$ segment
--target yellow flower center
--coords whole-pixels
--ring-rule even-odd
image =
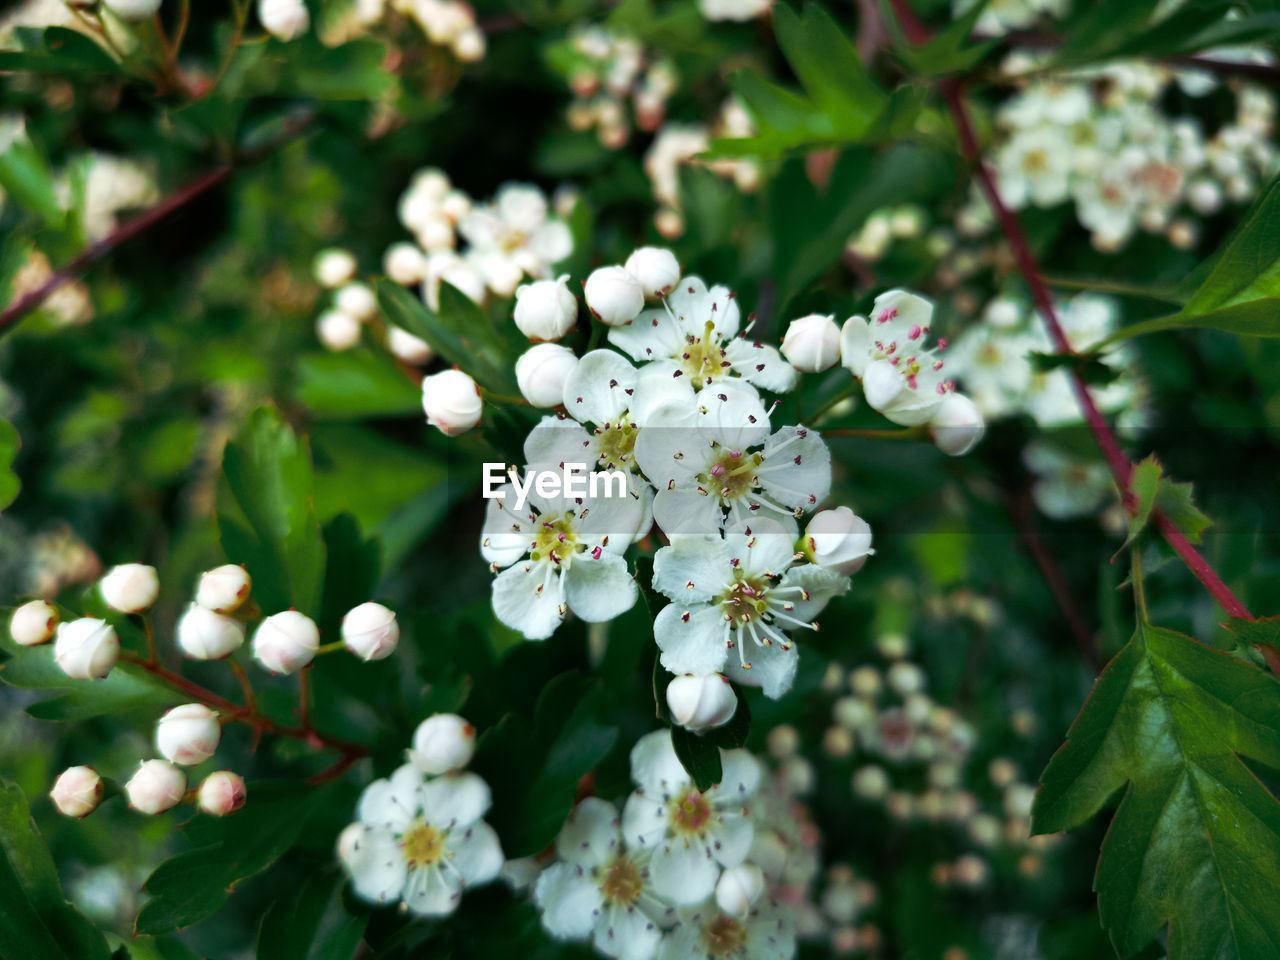
[[[724,351],[721,347],[719,336],[715,333],[713,321],[706,321],[703,337],[689,336],[679,359],[682,372],[691,377],[695,389],[699,389],[711,381],[721,376],[728,369]]]
[[[413,823],[401,838],[400,845],[407,864],[411,868],[432,864],[441,858],[445,851],[445,835],[420,819]]]
[[[595,451],[600,463],[607,467],[621,467],[631,462],[634,454],[634,448],[638,431],[630,422],[628,413],[623,413],[619,418],[617,423],[598,428],[595,435]]]
[[[745,927],[727,916],[721,915],[703,929],[702,936],[704,947],[708,955],[714,957],[726,957],[741,953],[746,947],[747,933]]]
[[[643,884],[640,870],[635,863],[625,857],[618,857],[609,869],[601,886],[601,890],[607,903],[623,906],[628,906],[640,897],[643,889]]]
[[[698,476],[703,489],[726,500],[737,498],[750,491],[755,485],[755,471],[763,461],[763,457],[758,453],[745,455],[740,451],[722,449],[707,472]]]
[[[1036,149],[1027,152],[1023,158],[1023,168],[1026,173],[1033,174],[1044,172],[1048,167],[1048,155],[1046,151],[1042,149]]]
[[[567,514],[559,519],[553,520],[548,519],[549,515],[543,517],[542,524],[535,536],[531,556],[533,560],[549,559],[558,566],[572,560],[573,555],[581,549],[585,549],[585,545],[579,545],[569,521],[571,514]]]
[[[703,793],[695,788],[690,788],[684,796],[670,806],[671,826],[678,835],[693,836],[702,835],[712,820],[712,810]]]
[[[739,570],[735,570],[735,581],[721,597],[721,604],[724,614],[737,625],[750,624],[763,616],[768,611],[767,595],[770,584],[767,578],[759,576],[747,577]]]

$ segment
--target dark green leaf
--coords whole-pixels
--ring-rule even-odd
[[[287,896],[273,903],[263,917],[258,936],[256,955],[259,960],[349,960],[354,956],[368,921],[368,914],[354,915],[346,911],[341,894],[342,878],[337,873],[320,870],[311,874],[293,896]]]
[[[6,508],[16,499],[21,488],[21,483],[11,468],[20,446],[20,438],[15,428],[7,422],[0,420],[0,510]]]
[[[671,730],[672,743],[679,760],[699,790],[707,790],[719,783],[722,778],[722,766],[719,748],[708,738],[699,736],[678,725],[672,725]]]
[[[108,53],[87,36],[79,32],[61,27],[36,28],[20,27],[14,30],[14,37],[21,49],[17,51],[8,50],[0,51],[0,71],[28,71],[64,74],[119,73],[123,69]]]

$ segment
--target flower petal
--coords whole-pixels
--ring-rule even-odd
[[[579,866],[567,863],[557,863],[542,873],[535,886],[534,900],[541,910],[543,927],[553,936],[562,939],[581,939],[590,935],[597,921],[597,915],[603,906],[603,898],[597,885]]]
[[[459,772],[429,778],[422,787],[423,814],[428,823],[441,829],[465,827],[482,818],[491,805],[491,791],[485,781],[475,773]]]
[[[619,846],[620,832],[620,820],[617,810],[612,803],[597,797],[585,797],[570,813],[556,840],[556,850],[561,859],[588,868],[603,865],[614,856]]]
[[[675,841],[660,847],[654,854],[650,864],[650,878],[655,892],[679,905],[692,905],[700,903],[713,893],[720,874],[720,867],[710,853],[707,847],[699,843],[686,844],[682,841]]]
[[[706,604],[693,606],[672,603],[663,608],[655,618],[654,629],[655,641],[662,652],[660,658],[662,666],[674,674],[692,674],[700,676],[720,672],[726,661],[728,652],[725,641],[725,619],[720,609]]]
[[[570,610],[581,619],[590,623],[608,622],[633,606],[638,596],[638,588],[623,557],[613,554],[603,554],[597,559],[590,559],[583,555],[576,557],[570,567],[563,575],[565,583],[565,599]],[[626,544],[630,542],[630,535],[622,538]]]
[[[564,404],[570,415],[579,421],[599,426],[617,423],[622,413],[630,409],[637,382],[637,370],[621,354],[609,349],[596,349],[584,355],[566,381],[564,389]]]
[[[492,585],[492,603],[495,614],[501,622],[523,634],[526,639],[539,640],[549,638],[563,620],[565,611],[564,590],[560,575],[547,560],[518,563],[496,576]]]
[[[505,862],[499,839],[493,828],[483,821],[478,821],[463,829],[455,829],[449,833],[448,848],[452,857],[451,864],[462,876],[468,885],[477,885],[489,882],[498,876]]]

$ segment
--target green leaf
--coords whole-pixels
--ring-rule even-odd
[[[209,917],[223,905],[239,883],[265,870],[293,846],[312,812],[326,795],[325,788],[310,788],[296,781],[262,781],[248,784],[246,804],[234,816],[219,818],[198,815],[182,828],[195,847],[160,864],[145,883],[144,890],[153,896],[142,908],[135,923],[136,935],[158,935],[181,929]]]
[[[1156,505],[1187,537],[1193,543],[1200,543],[1202,532],[1211,525],[1211,520],[1196,507],[1192,499],[1193,485],[1189,483],[1162,482],[1157,492]]]
[[[367,349],[360,349],[338,353],[312,353],[299,358],[296,368],[298,380],[296,391],[297,399],[316,414],[335,419],[350,419],[407,415],[421,412],[421,390],[386,353]]]
[[[885,93],[871,78],[863,66],[854,47],[838,24],[817,4],[810,2],[799,16],[785,4],[774,8],[774,25],[780,48],[817,108],[830,118],[836,129],[867,129],[879,114],[885,104]]]
[[[978,20],[988,6],[989,0],[980,0],[968,8],[966,12],[925,44],[914,45],[906,41],[895,18],[887,18],[886,22],[894,36],[896,52],[913,72],[927,76],[941,76],[969,71],[1000,43],[995,39],[985,40],[970,46],[965,46]]]
[[[1118,790],[1125,792],[1102,847],[1095,882],[1103,924],[1120,954],[1126,957],[1145,947],[1168,925],[1169,960],[1272,958],[1280,953],[1280,913],[1274,910],[1274,891],[1280,882],[1280,805],[1243,762],[1243,756],[1280,769],[1280,685],[1269,674],[1179,634],[1141,621],[1131,641],[1103,671],[1083,709],[1043,775],[1032,818],[1037,834],[1075,828],[1096,814]]]
[[[11,468],[20,447],[20,438],[15,428],[7,422],[0,420],[0,511],[9,506],[17,497],[21,488],[21,484],[16,474]]]
[[[346,910],[341,896],[342,878],[337,873],[320,870],[311,874],[293,896],[287,896],[274,902],[264,915],[259,930],[256,953],[259,960],[350,960],[355,954],[369,919],[369,914],[353,915]]]
[[[699,790],[706,791],[721,781],[723,773],[719,748],[708,739],[699,736],[678,725],[672,725],[671,730],[672,743],[676,754],[682,765]]]
[[[14,30],[14,37],[21,49],[17,51],[8,50],[0,51],[0,71],[27,71],[65,74],[122,73],[122,67],[101,47],[83,33],[62,27],[35,28],[20,27]]]
[[[41,218],[47,226],[56,227],[65,221],[65,213],[58,201],[53,173],[45,159],[25,135],[14,139],[0,156],[0,186],[20,206]]]
[[[1202,532],[1212,523],[1195,505],[1192,498],[1192,483],[1173,483],[1163,473],[1163,467],[1153,455],[1149,455],[1135,467],[1131,479],[1131,491],[1135,497],[1135,511],[1129,521],[1128,535],[1120,551],[1132,543],[1147,525],[1153,508],[1158,508],[1193,542],[1200,542]]]
[[[1130,491],[1134,496],[1133,511],[1129,521],[1127,536],[1117,555],[1132,543],[1146,527],[1155,504],[1158,490],[1163,474],[1163,468],[1153,455],[1149,455],[1136,465],[1131,475],[1130,484]]]
[[[299,439],[275,407],[262,407],[252,412],[237,439],[227,446],[223,460],[223,485],[219,496],[218,525],[223,548],[230,562],[245,564],[254,578],[254,596],[264,608],[273,612],[293,607],[313,617],[318,616],[325,569],[325,546],[312,502],[313,484],[312,466],[306,439]]]
[[[27,802],[21,788],[8,780],[0,780],[0,905],[0,956],[7,960],[108,960],[109,950],[104,936],[68,902],[63,893],[53,860],[30,815]]]

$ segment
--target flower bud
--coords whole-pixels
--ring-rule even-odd
[[[533,346],[518,358],[515,365],[516,378],[522,395],[534,408],[550,408],[562,405],[565,384],[576,368],[579,360],[572,350],[557,344],[541,343]]]
[[[58,811],[65,816],[79,818],[86,816],[96,808],[103,797],[104,789],[102,780],[98,773],[88,766],[74,766],[63,771],[56,780],[50,793],[52,799]]]
[[[212,773],[203,780],[198,790],[197,801],[200,810],[214,816],[225,816],[238,810],[244,804],[247,794],[243,778],[233,772],[224,770]]]
[[[223,659],[244,643],[244,626],[241,622],[223,614],[216,613],[196,603],[192,603],[177,624],[177,642],[185,654],[194,659],[208,660]]]
[[[455,226],[447,217],[436,211],[430,215],[423,218],[415,232],[417,238],[423,249],[434,252],[441,251],[451,251],[456,244]],[[424,277],[425,275],[426,262],[424,258]]]
[[[313,265],[313,274],[317,282],[328,289],[336,289],[354,278],[357,270],[357,262],[353,254],[347,250],[334,248],[322,251],[316,256]]]
[[[803,542],[803,551],[812,562],[846,576],[856,573],[864,564],[868,556],[873,554],[871,529],[865,520],[855,515],[851,509],[844,505],[834,509],[824,510],[814,515],[807,526]]]
[[[361,336],[361,324],[354,316],[339,310],[324,311],[317,319],[316,326],[317,339],[328,349],[334,352],[342,352],[353,348],[359,343]]]
[[[457,436],[473,428],[480,422],[483,406],[478,387],[470,376],[458,370],[445,370],[424,378],[422,384],[424,409],[428,423],[440,430],[448,436]]]
[[[517,328],[531,341],[537,342],[558,340],[573,329],[577,316],[577,301],[567,286],[568,274],[554,280],[543,280],[519,286],[515,292],[516,300],[513,316]]]
[[[44,600],[32,600],[16,608],[12,615],[10,623],[10,635],[15,642],[23,646],[33,646],[45,643],[53,636],[59,620],[58,610]]]
[[[384,253],[383,264],[384,270],[390,279],[399,284],[410,286],[421,282],[425,274],[426,260],[424,253],[414,244],[406,241],[393,244]]]
[[[454,714],[435,714],[422,722],[416,729],[413,739],[413,748],[409,752],[409,760],[420,772],[431,775],[440,774],[463,767],[469,762],[475,750],[475,728],[463,718]]]
[[[644,289],[638,280],[622,266],[609,266],[597,269],[587,278],[584,289],[584,296],[589,310],[597,319],[608,326],[620,326],[634,320],[644,306]]]
[[[673,253],[665,248],[646,246],[635,250],[626,260],[625,269],[638,281],[647,297],[661,297],[669,293],[679,281],[681,276],[681,268]]]
[[[119,642],[115,630],[104,620],[86,617],[60,624],[57,629],[54,651],[54,660],[67,676],[76,679],[100,679],[107,676],[116,663],[119,655]]]
[[[357,320],[363,322],[373,319],[377,314],[377,302],[376,297],[371,287],[363,283],[349,283],[341,288],[337,293],[334,299],[336,309],[351,316]]]
[[[151,18],[159,9],[161,5],[161,0],[104,0],[106,7],[119,18],[126,21],[141,21]]]
[[[675,677],[668,685],[666,692],[667,704],[674,722],[696,733],[721,726],[729,721],[736,713],[737,698],[727,678],[719,674],[711,674],[703,676],[684,675]]]
[[[380,660],[390,656],[395,650],[401,633],[394,612],[377,602],[366,602],[350,610],[344,617],[342,623],[342,638],[347,649],[365,661]]]
[[[882,767],[875,765],[868,765],[859,768],[854,772],[851,783],[853,792],[858,796],[871,800],[879,800],[886,796],[890,787],[890,781],[887,773]]]
[[[452,45],[452,49],[456,57],[464,63],[475,63],[484,57],[486,50],[486,41],[483,33],[478,27],[472,27],[462,32],[455,40]]]
[[[434,352],[431,346],[425,341],[395,326],[389,326],[387,332],[387,347],[394,356],[404,362],[415,365],[422,365],[428,363],[434,356]]]
[[[152,759],[143,762],[124,788],[130,806],[142,813],[153,815],[165,812],[180,802],[185,794],[187,783],[186,773],[164,760]]]
[[[252,582],[247,570],[241,565],[226,564],[202,573],[196,592],[195,603],[208,610],[221,614],[228,614],[238,609],[249,596]]]
[[[99,586],[100,592],[108,607],[129,614],[139,613],[148,609],[154,604],[159,592],[159,582],[155,567],[133,563],[113,567],[101,580]]]
[[[962,456],[973,449],[985,434],[985,419],[971,399],[963,394],[952,391],[946,394],[931,417],[929,430],[937,449],[950,456]]]
[[[783,340],[781,351],[788,361],[800,371],[810,373],[820,372],[834,366],[840,359],[840,329],[834,321],[834,316],[825,316],[814,314],[791,321]]]
[[[923,692],[925,685],[925,676],[923,670],[916,664],[905,661],[900,661],[890,666],[887,672],[887,682],[889,687],[904,698],[914,694]]]
[[[157,723],[155,738],[157,748],[164,757],[173,763],[188,766],[197,765],[213,755],[221,736],[221,726],[216,712],[201,703],[191,703],[173,708],[164,714]]]
[[[259,625],[252,642],[253,656],[269,671],[280,674],[290,674],[312,662],[319,645],[319,630],[313,620],[296,610],[289,610],[268,617]]]
[[[765,882],[762,870],[754,864],[745,863],[738,866],[725,869],[721,875],[715,889],[715,897],[717,905],[724,913],[732,917],[744,917],[759,900],[765,890]]]
[[[1223,201],[1223,192],[1217,183],[1208,179],[1201,179],[1191,185],[1187,193],[1189,205],[1198,213],[1206,215],[1215,213],[1221,208]]]
[[[309,13],[302,0],[258,0],[258,15],[263,28],[279,40],[287,42],[307,31],[310,25]]]

